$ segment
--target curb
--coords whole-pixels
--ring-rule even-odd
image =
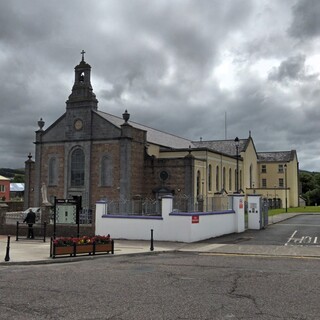
[[[0,267],[4,266],[23,265],[43,265],[47,264],[66,263],[72,263],[82,261],[92,260],[96,259],[111,258],[125,256],[136,256],[156,254],[165,253],[172,252],[170,253],[177,252],[176,250],[163,250],[161,251],[139,252],[119,254],[119,255],[112,254],[108,255],[109,254],[103,255],[88,256],[82,255],[84,256],[68,257],[60,257],[52,258],[45,260],[40,260],[18,261],[14,261],[0,262]]]

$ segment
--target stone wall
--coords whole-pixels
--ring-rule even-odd
[[[190,167],[190,160],[187,158],[161,159],[150,157],[145,161],[144,184],[144,194],[151,197],[154,196],[151,192],[151,190],[162,188],[173,190],[176,195],[181,194],[185,194],[189,195],[192,188],[192,177],[191,175],[192,171],[187,169]],[[159,176],[163,170],[168,173],[167,179],[163,179]]]

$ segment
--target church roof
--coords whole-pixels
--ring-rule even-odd
[[[289,162],[293,160],[296,152],[294,151],[296,150],[292,150],[290,151],[270,152],[259,152],[257,153],[259,162]]]
[[[154,144],[161,146],[166,147],[177,149],[182,148],[189,148],[190,145],[191,148],[195,147],[192,141],[177,136],[172,134],[168,133],[155,129],[149,127],[132,121],[127,122],[133,127],[147,132],[147,141]],[[99,115],[114,125],[119,128],[124,122],[123,118],[118,117],[104,112],[96,111]]]
[[[210,149],[220,153],[226,154],[232,156],[236,156],[236,148],[235,141],[233,140],[213,140],[209,141],[193,141],[193,143],[196,147],[200,148],[202,147]],[[239,153],[245,151],[246,147],[248,143],[248,139],[239,139]]]

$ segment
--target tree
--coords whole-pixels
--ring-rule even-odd
[[[317,186],[317,182],[319,181],[319,184],[318,184],[320,187],[320,176],[318,173],[319,177],[319,179],[318,181],[315,177],[315,174],[306,171],[302,171],[300,172],[300,176],[301,190],[303,195],[309,191],[314,190]]]
[[[14,183],[23,183],[25,182],[24,177],[24,175],[19,174],[15,174],[13,180]]]
[[[307,205],[320,205],[320,189],[318,186],[318,188],[311,190],[305,193],[305,196],[307,200]]]

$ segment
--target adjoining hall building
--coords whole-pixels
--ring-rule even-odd
[[[98,110],[98,101],[91,85],[91,66],[85,62],[83,53],[81,62],[75,68],[75,76],[71,94],[66,102],[65,112],[53,123],[44,130],[44,120],[38,121],[39,128],[36,132],[35,147],[35,161],[30,154],[25,164],[26,174],[24,208],[41,206],[42,200],[41,188],[45,185],[48,200],[53,203],[54,197],[67,199],[76,196],[81,196],[83,209],[93,209],[97,201],[103,199],[111,200],[151,199],[157,199],[163,194],[171,193],[176,197],[186,197],[195,202],[211,198],[218,194],[241,192],[246,194],[257,193],[268,199],[271,205],[298,206],[298,179],[299,171],[296,151],[272,152],[257,152],[251,134],[245,139],[210,141],[192,141],[130,121],[130,114],[126,111],[120,117]]]

